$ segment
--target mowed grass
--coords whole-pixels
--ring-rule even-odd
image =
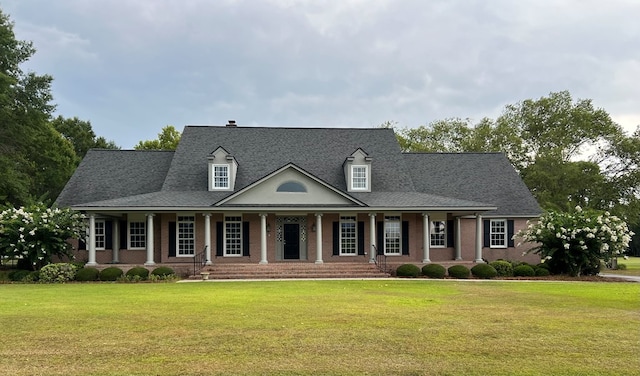
[[[317,375],[638,375],[640,371],[640,284],[624,282],[544,282],[393,280],[368,281],[294,281],[150,284],[132,284],[0,285],[0,322],[3,332],[0,347],[0,369],[2,374],[11,375]]]
[[[640,276],[640,257],[630,257],[626,260],[620,256],[617,260],[618,264],[622,264],[626,265],[626,269],[622,270],[623,269],[610,270],[612,269],[603,269],[601,273],[606,273],[622,275],[633,276]]]

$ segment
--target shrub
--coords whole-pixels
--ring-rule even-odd
[[[550,274],[549,270],[545,268],[536,268],[535,271],[535,275],[538,276],[549,276]]]
[[[146,268],[142,267],[134,267],[127,271],[126,274],[127,277],[139,277],[140,280],[144,280],[148,278],[149,272]]]
[[[627,265],[623,263],[618,263],[617,265],[617,269],[620,270],[625,270],[627,269]]]
[[[123,276],[123,272],[120,268],[116,267],[109,267],[104,269],[100,272],[99,277],[101,281],[116,281],[119,277]]]
[[[421,272],[420,268],[418,266],[411,264],[404,264],[399,266],[396,270],[396,275],[399,277],[412,277],[414,278],[419,276]]]
[[[79,281],[97,281],[99,276],[99,270],[95,268],[91,267],[86,267],[79,270],[76,275],[76,280]]]
[[[442,265],[436,264],[428,264],[422,267],[422,274],[430,278],[435,278],[440,279],[444,278],[446,274],[446,270]]]
[[[448,273],[450,277],[460,279],[464,279],[469,278],[470,274],[470,271],[466,266],[462,265],[455,265],[448,268]]]
[[[475,277],[483,279],[490,279],[496,277],[498,274],[495,268],[492,266],[488,264],[482,263],[483,264],[478,264],[471,268],[471,272]]]
[[[18,269],[12,271],[8,273],[8,276],[9,280],[16,282],[21,282],[28,276],[30,272],[28,270]]]
[[[523,264],[515,267],[513,271],[514,272],[514,276],[521,277],[526,277],[535,276],[535,272],[534,268],[529,265]]]
[[[513,266],[510,262],[502,260],[497,260],[492,262],[488,265],[490,265],[496,270],[497,274],[497,276],[504,277],[508,277],[513,276]]]
[[[543,268],[549,270],[549,265],[546,263],[540,263],[536,265],[536,269],[541,268]]]
[[[77,269],[75,265],[68,263],[55,263],[46,265],[41,269],[39,277],[40,281],[47,283],[63,283],[74,280],[77,272]]]
[[[151,275],[160,276],[165,276],[174,275],[175,273],[173,269],[169,267],[163,266],[162,266],[154,269],[151,273]]]

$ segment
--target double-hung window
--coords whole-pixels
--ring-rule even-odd
[[[340,255],[357,255],[357,224],[355,216],[341,216],[340,219]]]
[[[103,220],[96,220],[95,223],[95,246],[96,250],[104,250],[106,246],[106,234],[105,221]]]
[[[384,255],[401,255],[401,221],[400,216],[385,216],[384,225]]]
[[[367,180],[368,175],[367,166],[352,166],[352,190],[368,190],[368,178]]]
[[[146,230],[145,221],[130,220],[129,225],[129,249],[142,249],[146,247]]]
[[[490,219],[490,248],[507,248],[507,221],[503,219]]]
[[[213,189],[229,189],[229,165],[223,164],[215,164],[212,166],[213,170]]]
[[[224,227],[224,256],[242,256],[242,217],[238,216],[225,216]]]
[[[446,221],[432,221],[431,226],[430,245],[433,247],[446,247]]]
[[[191,256],[195,254],[195,216],[177,216],[177,256]]]

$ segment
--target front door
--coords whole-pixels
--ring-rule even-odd
[[[283,243],[284,253],[283,255],[284,259],[300,259],[300,228],[298,223],[284,223],[283,232]]]

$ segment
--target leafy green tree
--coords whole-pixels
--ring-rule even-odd
[[[175,150],[177,147],[181,137],[181,133],[175,129],[173,125],[168,125],[163,127],[161,132],[158,135],[158,139],[153,140],[141,141],[134,147],[134,149],[141,150]]]
[[[70,118],[64,118],[63,116],[59,116],[54,119],[51,122],[55,129],[66,139],[73,145],[74,151],[79,161],[85,156],[87,151],[92,148],[97,148],[118,149],[118,148],[113,141],[108,141],[103,137],[97,137],[92,128],[90,121],[83,121],[76,117]]]
[[[78,239],[85,234],[86,225],[82,214],[70,209],[48,208],[43,202],[26,207],[10,208],[0,212],[0,256],[12,259],[23,259],[34,271],[51,262],[53,257],[73,259],[71,246],[67,239]]]
[[[13,30],[13,24],[0,9],[0,172],[2,177],[0,181],[0,201],[18,206],[39,200],[51,200],[55,198],[73,172],[75,165],[75,156],[71,144],[61,136],[49,122],[54,108],[50,88],[52,76],[23,72],[21,66],[36,52],[31,42],[16,40]]]
[[[550,211],[546,213],[537,221],[518,233],[515,237],[520,237],[526,242],[539,244],[530,251],[540,255],[549,266],[550,271],[557,274],[569,274],[573,276],[579,276],[585,274],[598,274],[601,261],[607,262],[612,258],[622,254],[628,247],[633,234],[622,219],[607,212],[591,210],[584,210],[578,205],[573,212],[562,212]]]

